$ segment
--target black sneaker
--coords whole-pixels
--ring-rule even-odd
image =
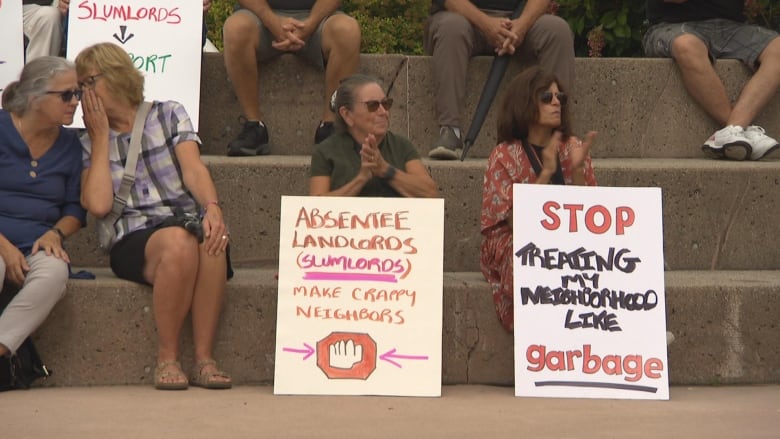
[[[320,143],[326,139],[334,133],[335,129],[333,122],[321,122],[315,132],[315,145]]]
[[[235,139],[228,144],[227,151],[227,156],[245,156],[266,155],[270,154],[269,136],[267,127],[256,121],[248,121],[242,117],[238,119],[243,125],[242,130]]]

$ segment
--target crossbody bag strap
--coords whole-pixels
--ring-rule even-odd
[[[140,104],[137,110],[132,132],[122,181],[118,190],[114,197],[111,215],[114,219],[119,218],[127,202],[131,186],[134,182],[137,162],[140,153],[143,135],[144,124],[152,104],[145,101]]]
[[[521,143],[525,153],[527,155],[536,175],[541,175],[542,169],[542,165],[538,156],[532,145],[527,140],[523,140]],[[558,185],[565,185],[565,180],[563,176],[562,168],[559,161],[556,166],[556,170],[551,179],[551,183]]]

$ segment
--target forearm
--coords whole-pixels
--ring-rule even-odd
[[[183,181],[184,185],[192,194],[200,206],[207,207],[208,204],[219,201],[215,185],[208,170],[204,164],[200,163],[199,165],[191,166],[187,169],[183,171]]]
[[[428,198],[433,198],[438,196],[438,190],[436,185],[432,178],[426,173],[423,175],[410,173],[397,169],[393,177],[388,183],[399,193],[405,197]]]
[[[550,0],[528,0],[525,5],[521,14],[516,20],[519,25],[518,27],[526,32],[549,8]],[[519,36],[523,38],[524,34]]]
[[[94,216],[100,218],[105,216],[111,211],[114,197],[112,180],[109,161],[107,141],[106,139],[106,145],[96,148],[94,143],[91,157],[90,158],[90,167],[83,170],[82,173],[81,192],[80,199],[82,206]]]
[[[572,170],[572,181],[574,185],[581,186],[586,186],[587,182],[585,176],[585,166],[581,166]]]
[[[70,215],[66,215],[56,222],[54,226],[62,232],[65,237],[71,236],[81,229],[81,221],[77,218]]]
[[[266,25],[276,18],[276,15],[272,9],[271,9],[266,0],[239,0],[240,6],[251,11],[260,19],[262,23]]]
[[[485,27],[485,22],[489,17],[468,0],[446,0],[444,3],[444,8],[449,11],[457,13],[463,16],[473,25],[480,28]]]
[[[358,196],[367,182],[371,179],[362,173],[358,173],[354,178],[344,185],[334,190],[330,190],[330,178],[326,176],[320,176],[312,177],[310,181],[310,195],[315,196]]]
[[[318,27],[321,21],[330,15],[340,7],[340,0],[317,0],[311,10],[308,20],[313,28],[312,31]]]

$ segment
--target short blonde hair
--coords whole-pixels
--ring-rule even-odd
[[[98,71],[101,75],[101,79],[106,81],[106,86],[112,94],[134,107],[144,102],[144,77],[134,66],[128,53],[120,47],[112,43],[107,42],[93,45],[82,50],[75,59],[76,68],[79,79],[85,76],[93,69]]]

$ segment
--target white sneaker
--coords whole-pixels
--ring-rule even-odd
[[[780,146],[776,140],[766,135],[765,130],[761,127],[753,125],[746,128],[744,132],[745,136],[751,144],[752,149],[751,160],[759,160]]]
[[[745,135],[745,130],[739,126],[729,125],[715,132],[702,146],[703,151],[714,158],[725,158],[740,161],[750,158],[752,151],[752,147],[750,142]]]

